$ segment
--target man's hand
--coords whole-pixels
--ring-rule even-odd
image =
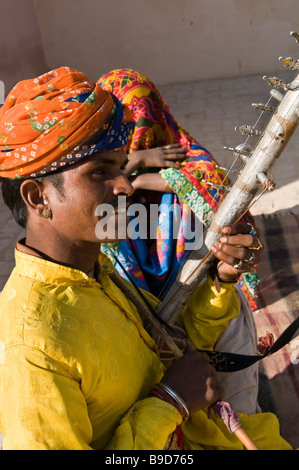
[[[186,403],[190,411],[194,411],[206,408],[217,401],[222,399],[224,395],[224,390],[219,384],[215,376],[215,369],[209,363],[210,360],[207,354],[196,352],[194,347],[188,340],[185,353],[183,357],[174,362],[165,374],[161,382],[169,386],[181,396]]]
[[[220,279],[226,282],[234,282],[238,275],[250,271],[250,269],[260,261],[260,254],[264,248],[259,237],[259,230],[248,224],[237,223],[237,224],[224,226],[221,231],[223,235],[215,247],[212,247],[212,251],[219,261],[217,268]]]

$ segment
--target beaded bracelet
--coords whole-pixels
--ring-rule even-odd
[[[185,422],[189,417],[189,410],[187,405],[185,402],[172,388],[165,384],[158,383],[150,390],[149,395],[159,398],[173,405],[178,410],[182,417]]]

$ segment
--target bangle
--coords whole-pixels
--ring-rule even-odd
[[[185,402],[172,388],[165,384],[158,383],[150,390],[149,395],[154,396],[163,400],[171,404],[176,407],[176,408],[180,413],[185,422],[189,417],[189,410],[187,405]]]
[[[216,260],[211,266],[209,271],[212,279],[214,283],[218,280],[218,282],[223,283],[237,283],[241,275],[242,274],[237,274],[234,279],[227,281],[222,279],[219,274],[217,266],[219,261],[220,260]]]
[[[174,401],[176,401],[183,411],[183,415],[187,417],[185,418],[188,419],[189,415],[189,410],[187,405],[180,395],[167,385],[162,383],[159,383],[155,385],[157,386],[161,389],[165,391]]]
[[[240,277],[240,275],[237,275],[234,279],[225,281],[225,280],[222,279],[219,275],[218,273],[218,278],[221,283],[235,283],[233,284],[237,283]]]

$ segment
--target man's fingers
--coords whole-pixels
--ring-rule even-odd
[[[260,232],[258,228],[248,223],[244,224],[245,223],[238,223],[234,224],[230,224],[223,227],[222,227],[221,231],[224,235],[228,235],[245,234],[259,235]]]

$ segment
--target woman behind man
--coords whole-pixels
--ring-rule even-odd
[[[157,229],[156,240],[131,239],[103,247],[103,251],[109,255],[112,250],[123,266],[116,263],[115,267],[123,277],[125,271],[135,281],[138,286],[151,292],[162,300],[189,254],[185,247],[186,237],[190,232],[186,226],[190,213],[185,209],[190,208],[203,226],[208,226],[221,200],[224,192],[216,185],[229,184],[225,174],[210,153],[195,140],[173,117],[167,104],[153,82],[138,72],[128,69],[117,69],[101,77],[98,82],[101,87],[114,94],[121,102],[129,107],[133,115],[135,127],[127,146],[129,161],[125,172],[130,178],[135,189],[134,202],[160,205],[162,210]],[[239,278],[239,285],[246,295],[252,309],[256,308],[254,289],[258,281],[255,271],[249,265],[248,273]],[[181,207],[181,223],[175,240],[173,236],[172,211],[162,209],[172,207],[177,204]],[[243,221],[253,223],[249,213]]]

